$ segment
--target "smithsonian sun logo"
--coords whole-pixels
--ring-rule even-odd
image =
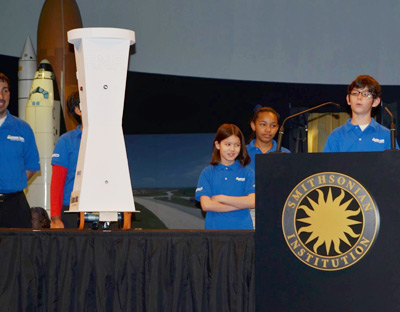
[[[308,266],[320,270],[330,271],[344,269],[354,264],[364,257],[376,239],[379,228],[379,214],[378,209],[372,197],[362,185],[354,179],[341,173],[331,172],[323,172],[308,177],[299,183],[292,191],[288,197],[285,204],[282,217],[283,233],[288,246],[295,256]]]

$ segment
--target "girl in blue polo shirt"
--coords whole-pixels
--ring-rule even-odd
[[[277,143],[274,139],[278,131],[279,127],[279,115],[273,108],[269,107],[260,107],[253,115],[250,125],[253,131],[251,135],[249,144],[247,146],[247,150],[251,160],[249,165],[255,172],[255,159],[257,154],[267,154],[276,151],[277,147]],[[254,225],[255,223],[255,210],[251,210],[251,214]],[[291,153],[287,148],[281,147],[281,151],[287,153]]]
[[[207,211],[205,225],[205,229],[253,229],[253,225],[250,214],[250,209],[255,208],[255,177],[254,170],[249,167],[250,159],[247,152],[243,134],[237,126],[232,124],[223,124],[218,129],[214,140],[211,164],[204,169],[201,173],[195,195],[196,200],[200,202],[203,211]]]

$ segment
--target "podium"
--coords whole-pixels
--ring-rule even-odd
[[[256,303],[256,311],[400,311],[400,213],[400,153],[395,151],[352,153],[279,154],[256,155],[256,206],[257,220],[255,239]]]

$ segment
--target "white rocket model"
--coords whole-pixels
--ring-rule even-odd
[[[18,64],[19,67],[18,72],[18,114],[20,119],[25,120],[25,110],[34,76],[36,71],[37,65],[37,61],[35,51],[33,45],[29,36],[28,35],[20,58]]]
[[[45,208],[46,210],[50,210],[50,185],[52,172],[51,163],[51,157],[56,143],[59,137],[60,127],[60,99],[52,67],[47,60],[42,60],[35,74],[31,89],[30,88],[29,99],[26,106],[26,120],[32,128],[35,135],[36,143],[38,148],[40,160],[41,172],[36,174],[31,180],[26,191],[26,196],[31,207],[38,206]]]

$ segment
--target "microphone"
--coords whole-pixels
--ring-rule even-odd
[[[389,115],[391,119],[390,128],[391,146],[391,150],[396,150],[395,138],[396,134],[396,130],[394,122],[394,118],[393,115],[387,107],[385,105],[385,110]]]
[[[303,114],[317,109],[324,106],[330,105],[334,105],[339,108],[340,108],[341,105],[337,103],[333,102],[326,102],[316,106],[297,113],[289,116],[284,119],[281,126],[280,126],[278,134],[276,153],[282,153],[281,150],[282,139],[284,132],[284,125],[286,121],[292,118]]]

